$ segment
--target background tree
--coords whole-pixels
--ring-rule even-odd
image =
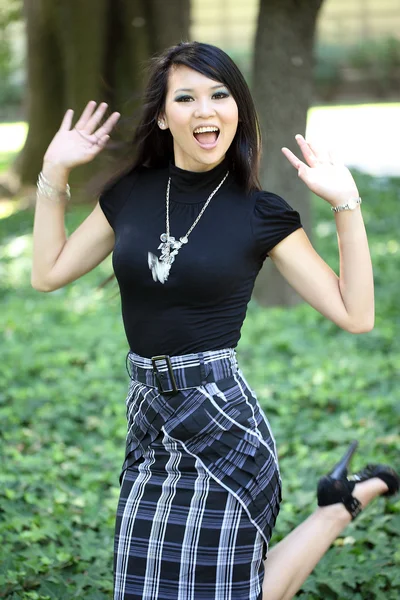
[[[296,172],[281,152],[281,146],[287,146],[297,153],[297,145],[294,139],[294,134],[306,132],[307,113],[312,101],[313,81],[313,50],[317,16],[323,0],[260,0],[258,21],[255,41],[252,82],[253,92],[260,119],[263,138],[263,155],[261,169],[261,179],[262,187],[279,194],[301,213],[302,221],[307,233],[311,236],[310,193],[304,184],[296,178]],[[262,305],[293,305],[301,299],[281,276],[271,261],[267,260],[258,278],[254,291],[254,296]]]
[[[189,37],[189,0],[173,0],[169,2],[167,11],[160,0],[60,0],[24,0],[24,13],[27,31],[27,62],[28,82],[26,112],[29,130],[25,145],[18,159],[16,166],[23,183],[34,183],[40,169],[44,152],[58,127],[66,108],[74,108],[76,118],[89,100],[106,101],[113,110],[119,110],[126,118],[134,113],[143,87],[145,61],[153,54],[178,41]],[[100,162],[96,161],[71,173],[73,182],[86,180],[88,176],[99,169]],[[119,133],[122,138],[130,137],[131,131],[123,132],[121,127]]]
[[[13,108],[21,102],[21,90],[13,79],[14,69],[19,67],[12,51],[11,44],[12,33],[9,27],[12,24],[21,22],[22,18],[22,4],[21,0],[0,0],[0,79],[1,83],[0,88],[0,120],[9,117],[13,114]]]

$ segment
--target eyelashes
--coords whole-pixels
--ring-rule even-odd
[[[213,98],[221,99],[229,97],[229,94],[225,92],[218,92],[212,95]],[[192,100],[192,97],[188,95],[184,95],[175,99],[176,102],[186,102]]]

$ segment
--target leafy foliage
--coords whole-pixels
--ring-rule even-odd
[[[314,82],[316,91],[321,98],[331,99],[335,97],[342,87],[346,85],[345,68],[353,69],[353,75],[367,82],[370,97],[390,97],[398,92],[398,86],[400,63],[400,40],[393,36],[385,36],[374,40],[370,39],[360,40],[351,45],[327,44],[323,42],[316,42],[315,51]]]
[[[32,212],[27,209],[0,221],[0,285],[1,317],[0,403],[2,468],[0,475],[0,598],[44,600],[82,598],[93,600],[109,599],[112,591],[113,529],[119,490],[118,477],[123,458],[126,426],[124,404],[129,382],[124,363],[127,346],[123,331],[117,284],[98,290],[97,285],[112,271],[110,258],[79,281],[53,293],[41,294],[30,287]],[[397,235],[399,228],[399,181],[358,176],[357,180],[363,200],[363,214],[369,236],[376,281],[376,326],[369,334],[354,335],[341,330],[305,304],[292,309],[262,309],[251,302],[238,351],[240,363],[270,421],[278,443],[285,496],[273,541],[277,542],[311,513],[316,506],[315,493],[317,479],[333,465],[353,438],[360,440],[360,449],[354,460],[354,470],[371,461],[399,464],[399,403],[398,380],[400,357],[398,295],[400,247]],[[400,528],[400,502],[378,499],[345,530],[305,583],[299,597],[309,599],[397,600],[400,590],[400,555],[396,544]],[[322,257],[337,271],[338,257],[334,221],[324,201],[314,198],[315,244]],[[67,228],[71,232],[88,213],[88,208],[77,207],[67,214]]]

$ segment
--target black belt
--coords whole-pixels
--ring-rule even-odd
[[[182,390],[200,386],[212,382],[216,382],[222,378],[234,374],[237,369],[229,368],[229,373],[226,372],[226,364],[224,374],[216,372],[212,365],[204,363],[201,359],[201,353],[199,353],[200,360],[200,364],[173,364],[170,356],[166,355],[155,356],[151,358],[152,367],[143,367],[130,360],[128,352],[126,359],[126,366],[129,376],[133,379],[148,386],[157,388],[160,393],[167,395],[173,395]],[[131,373],[128,368],[128,359],[131,365]]]

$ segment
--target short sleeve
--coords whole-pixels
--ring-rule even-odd
[[[300,214],[295,210],[281,197],[271,192],[260,191],[256,199],[253,218],[253,232],[255,236],[257,247],[260,256],[264,261],[268,254],[277,244],[294,231],[302,227]]]
[[[99,198],[99,203],[102,210],[112,228],[115,229],[115,225],[117,217],[123,207],[130,196],[138,173],[131,171],[118,179],[104,189]]]

